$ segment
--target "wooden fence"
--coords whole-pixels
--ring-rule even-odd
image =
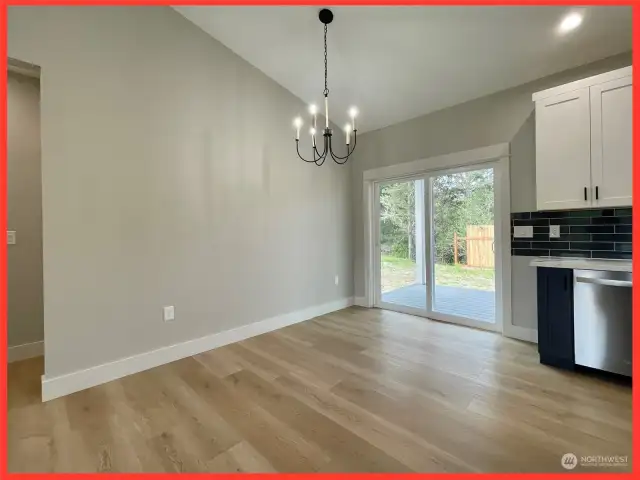
[[[466,265],[470,267],[493,268],[495,264],[494,261],[495,257],[494,250],[494,225],[467,225],[466,232],[466,237],[458,237],[454,231],[453,243],[455,264],[458,264],[458,249],[459,241],[466,241]]]

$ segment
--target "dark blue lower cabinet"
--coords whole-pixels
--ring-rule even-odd
[[[541,363],[552,366],[567,369],[574,369],[575,364],[574,357],[573,289],[573,270],[569,269],[549,268],[537,267],[538,324],[538,346]]]

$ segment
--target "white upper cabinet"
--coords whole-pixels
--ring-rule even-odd
[[[538,210],[569,209],[631,205],[632,141],[632,87],[631,66],[533,94],[536,112],[536,185]]]
[[[631,172],[632,158],[632,82],[631,77],[625,77],[590,88],[591,118],[591,160],[592,180],[594,191],[594,205],[606,206],[631,205],[632,193],[632,176]]]
[[[590,150],[589,89],[585,88],[549,97],[539,101],[536,106],[536,169],[537,205],[539,210],[582,208],[589,206],[591,181],[590,164]]]

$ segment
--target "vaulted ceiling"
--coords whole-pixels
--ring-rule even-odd
[[[558,24],[571,9],[567,7],[544,6],[532,7],[430,7],[332,7],[335,17],[328,31],[330,112],[335,112],[338,125],[347,120],[347,108],[355,104],[361,112],[359,128],[361,132],[379,128],[527,82],[554,73],[631,49],[631,7],[586,7],[581,9],[585,19],[580,27],[564,36],[558,33]],[[323,27],[317,17],[318,7],[238,7],[187,6],[173,8],[306,102],[321,104],[324,86]]]

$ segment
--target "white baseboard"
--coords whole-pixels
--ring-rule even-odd
[[[272,331],[354,305],[351,297],[277,316],[226,331],[165,347],[90,368],[55,377],[42,376],[42,400],[47,401],[152,368],[213,349]]]
[[[354,297],[354,305],[364,307],[368,307],[366,300],[366,297]]]
[[[538,333],[536,329],[534,329],[523,327],[505,324],[503,331],[504,336],[525,341],[532,343],[538,343]]]
[[[42,356],[44,353],[44,341],[39,341],[35,342],[16,346],[8,347],[8,363],[10,363],[35,357]]]

